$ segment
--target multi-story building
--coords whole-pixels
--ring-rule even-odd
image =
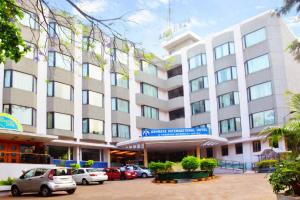
[[[280,140],[278,144],[271,144],[258,134],[264,127],[283,124],[288,116],[289,112],[284,94],[288,90],[299,93],[300,84],[297,79],[300,74],[299,65],[285,49],[295,37],[281,18],[274,16],[269,11],[206,38],[201,38],[192,32],[188,32],[163,43],[163,47],[170,55],[164,59],[154,59],[149,63],[142,59],[137,61],[133,49],[123,53],[120,48],[114,48],[114,57],[106,54],[99,35],[91,38],[79,29],[75,35],[63,21],[59,24],[49,21],[50,29],[62,38],[71,40],[68,49],[59,48],[56,42],[47,42],[47,34],[39,29],[33,19],[36,14],[28,12],[20,25],[24,38],[33,49],[18,63],[7,61],[0,69],[0,94],[0,102],[3,112],[12,114],[23,126],[23,133],[3,131],[0,135],[0,162],[19,162],[27,158],[21,158],[27,151],[39,154],[49,154],[52,158],[78,161],[85,160],[123,162],[133,160],[139,161],[143,154],[146,160],[164,159],[179,160],[183,155],[194,154],[203,157],[214,157],[226,160],[233,160],[251,163],[257,160],[262,151],[272,146],[278,151],[286,151],[285,140]],[[163,137],[155,142],[141,138],[142,129],[186,128],[207,127],[211,135],[204,137],[194,137],[171,139]],[[98,65],[98,61],[91,55],[91,51],[96,51],[104,57],[106,63],[102,70]],[[43,46],[47,56],[42,56],[35,49],[36,45]],[[93,49],[87,49],[83,44],[93,39]],[[172,60],[170,68],[165,65],[168,60]],[[39,44],[34,43],[36,36],[39,36]],[[128,72],[128,78],[124,78],[124,70]],[[71,41],[85,41],[82,43],[75,43]]]

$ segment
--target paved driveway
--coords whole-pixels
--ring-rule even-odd
[[[184,199],[207,200],[275,200],[276,198],[272,191],[271,187],[267,181],[264,174],[234,174],[232,175],[220,175],[215,179],[203,182],[184,183],[172,184],[157,184],[151,183],[152,179],[140,179],[125,181],[112,181],[106,182],[102,185],[78,186],[77,191],[72,195],[68,195],[64,192],[60,193],[56,193],[51,197],[45,199],[78,199],[82,200],[87,199],[99,199],[104,200],[108,199],[110,200],[119,199],[123,200],[144,199],[167,200],[165,199],[180,200]],[[41,199],[41,196],[29,194],[16,199]],[[1,199],[14,199],[13,197],[2,194]]]

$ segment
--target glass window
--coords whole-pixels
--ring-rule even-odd
[[[237,75],[236,68],[237,67],[234,66],[230,67],[217,71],[217,82],[218,84],[226,81],[237,79]]]
[[[235,52],[234,44],[233,42],[229,42],[218,46],[214,48],[215,59],[218,59],[228,55],[236,53]]]
[[[200,100],[202,101],[195,102],[191,104],[192,114],[193,115],[205,112],[208,112],[209,110],[209,100]]]
[[[252,128],[265,126],[274,124],[275,122],[275,114],[274,110],[267,110],[269,111],[265,111],[256,113],[250,115],[250,119],[251,125]]]
[[[249,99],[250,101],[258,99],[264,97],[272,95],[272,86],[271,82],[266,82],[264,83],[263,83],[249,87],[248,90]]]
[[[53,128],[58,129],[71,131],[73,126],[73,118],[72,116],[67,114],[57,113],[49,112],[47,116],[47,128]]]
[[[176,67],[175,67],[167,71],[167,75],[169,79],[170,78],[180,75],[182,75],[182,66],[181,65]]]
[[[230,93],[229,93],[218,96],[219,108],[224,108],[230,106],[239,104],[239,93],[237,92],[232,92]]]
[[[200,124],[202,125],[193,126],[193,128],[208,128],[209,134],[211,134],[211,124]]]
[[[246,48],[252,46],[261,42],[265,40],[266,40],[266,29],[264,28],[262,28],[260,29],[245,35],[243,38],[244,48]]]
[[[83,100],[82,100],[84,105],[86,104],[95,105],[93,106],[103,107],[103,94],[91,91],[85,90],[83,90],[82,95]]]
[[[124,75],[116,73],[111,73],[111,85],[113,86],[117,86],[125,88],[128,88],[129,87],[129,83],[128,78],[127,79]]]
[[[61,54],[57,52],[48,52],[48,66],[51,67],[56,67],[64,69],[68,71],[72,71],[73,69],[73,61],[71,57],[66,55]]]
[[[26,44],[28,48],[29,46],[30,50],[23,56],[30,59],[37,59],[38,53],[37,49],[35,44],[25,41],[24,41]]]
[[[183,118],[185,117],[185,113],[184,108],[180,108],[176,110],[174,110],[169,112],[169,119],[171,120],[175,120],[179,118]]]
[[[239,143],[235,144],[236,155],[237,154],[243,154],[243,144],[242,143]]]
[[[50,37],[54,38],[58,38],[63,42],[70,42],[71,44],[72,40],[73,34],[72,30],[64,26],[58,24],[54,22],[49,22],[49,33]]]
[[[260,152],[261,150],[261,143],[258,139],[258,141],[253,141],[252,145],[253,143],[253,152]]]
[[[87,134],[88,133],[103,135],[104,135],[104,122],[100,120],[90,119],[83,119],[83,123],[82,127],[83,129],[83,133]]]
[[[112,124],[112,136],[115,137],[130,139],[130,127],[128,125],[120,124],[114,124],[116,123]]]
[[[142,106],[142,116],[148,118],[156,120],[160,119],[159,118],[159,110],[156,108],[148,106]]]
[[[228,156],[228,145],[223,145],[225,146],[221,146],[222,156]]]
[[[83,63],[82,74],[83,77],[87,77],[99,80],[102,80],[103,74],[103,72],[101,68],[95,65],[87,63]]]
[[[154,76],[157,76],[157,67],[152,64],[149,63],[145,61],[141,61],[141,70],[146,73]]]
[[[112,98],[112,110],[117,111],[125,112],[129,113],[129,101],[117,98]]]
[[[200,77],[191,81],[190,80],[190,84],[191,92],[194,92],[204,88],[208,88],[208,80],[207,76],[202,76],[204,77]]]
[[[20,72],[9,70],[5,70],[4,83],[4,87],[11,87],[27,91],[36,92],[36,79],[34,76]]]
[[[249,60],[245,62],[245,66],[248,74],[250,74],[270,67],[269,58],[268,54],[267,54],[260,56]]]
[[[37,15],[33,13],[29,12],[23,12],[23,18],[18,20],[20,21],[19,22],[23,25],[29,27],[33,29],[38,29]]]
[[[227,133],[240,131],[241,129],[241,127],[240,118],[233,118],[229,119],[223,120],[219,122],[220,133],[222,134]]]
[[[141,83],[141,93],[146,95],[158,98],[158,88],[154,86],[150,85],[146,83]]]
[[[34,124],[35,116],[35,111],[33,108],[21,106],[15,105],[11,105],[5,104],[7,105],[3,105],[3,112],[10,114],[17,119],[18,119],[21,124],[28,125],[32,126],[36,124]]]
[[[113,49],[115,50],[114,61],[117,61],[121,63],[121,64],[128,65],[128,54],[124,52],[117,49]]]
[[[189,61],[189,69],[193,69],[201,66],[206,65],[206,55],[207,54],[203,53],[190,58],[188,61]]]
[[[99,41],[93,38],[87,37],[89,36],[84,36],[82,40],[82,46],[83,50],[87,51],[91,51],[95,53],[96,54],[100,54],[101,56],[102,52],[102,43]]]
[[[48,86],[47,90],[48,94],[47,95],[49,96],[56,97],[69,100],[73,100],[73,87],[72,87],[69,85],[57,82],[50,81],[49,83],[48,81]]]

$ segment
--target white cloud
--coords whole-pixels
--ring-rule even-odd
[[[288,26],[291,27],[300,27],[300,16],[294,16],[290,17],[286,19],[287,21]]]
[[[156,18],[156,16],[151,12],[147,10],[143,10],[139,11],[132,15],[131,15],[126,19],[130,22],[128,22],[130,25],[147,24],[154,21]]]
[[[88,13],[94,13],[101,12],[105,10],[107,6],[107,1],[105,0],[79,0],[76,4],[80,9]]]
[[[138,1],[141,8],[146,8],[144,7],[148,8],[153,9],[158,7],[162,5],[167,5],[169,2],[169,0],[149,0],[151,1],[147,0],[140,0]]]
[[[206,20],[198,19],[194,17],[190,18],[188,25],[189,28],[199,28],[215,25],[216,23],[216,21],[212,20]]]

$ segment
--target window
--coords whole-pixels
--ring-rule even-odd
[[[249,87],[248,89],[248,93],[249,99],[250,101],[258,99],[264,97],[272,95],[272,86],[271,82],[267,82],[263,83]]]
[[[112,110],[114,111],[118,111],[125,112],[129,113],[129,101],[113,97],[111,100]]]
[[[191,92],[194,92],[204,88],[208,88],[208,80],[207,76],[202,76],[204,77],[200,77],[196,79],[190,81],[190,86]]]
[[[200,100],[202,101],[195,102],[191,104],[192,114],[193,115],[199,114],[201,113],[208,112],[210,110],[209,105],[209,100]]]
[[[181,109],[174,110],[169,112],[169,116],[170,120],[174,120],[179,118],[183,118],[185,117],[184,108],[179,108]]]
[[[30,59],[38,59],[38,53],[37,46],[34,44],[30,42],[26,41],[24,41],[28,48],[29,46],[30,50],[23,56]]]
[[[222,146],[221,147],[222,156],[228,156],[228,146],[226,145]]]
[[[102,43],[99,41],[93,38],[87,37],[89,36],[84,36],[82,40],[82,46],[83,50],[87,51],[91,51],[95,53],[95,54],[102,55]]]
[[[233,118],[229,119],[223,120],[219,122],[220,133],[223,134],[229,133],[232,132],[236,132],[241,130],[241,123],[240,118]]]
[[[58,129],[72,131],[73,127],[73,116],[66,114],[52,112],[48,112],[47,115],[47,128],[50,129]]]
[[[141,83],[141,92],[142,94],[158,98],[158,88],[154,86],[150,85],[146,83]]]
[[[120,64],[128,65],[128,54],[120,50],[115,48],[114,51],[113,60],[122,63]]]
[[[188,60],[189,64],[189,68],[190,70],[196,68],[207,64],[206,61],[206,54],[204,53],[202,53],[197,55],[193,57],[192,57]]]
[[[141,71],[142,71],[148,74],[155,76],[157,76],[157,67],[152,64],[149,63],[145,61],[141,61]]]
[[[159,110],[156,108],[148,106],[143,105],[142,108],[142,116],[148,118],[156,120],[159,120]]]
[[[82,125],[82,131],[84,134],[88,134],[90,133],[100,135],[104,135],[104,122],[100,120],[91,119],[85,118],[84,120],[83,118]]]
[[[234,66],[230,67],[220,70],[216,72],[217,76],[217,82],[218,84],[226,81],[237,79],[237,75],[236,68],[237,67]]]
[[[35,125],[36,112],[35,109],[28,107],[21,106],[17,105],[5,104],[3,106],[3,112],[6,113],[10,114],[17,119],[18,119],[21,124],[33,126]]]
[[[207,128],[210,135],[211,133],[211,124],[200,124],[202,125],[193,126],[193,128]]]
[[[103,75],[103,70],[99,67],[95,65],[88,63],[83,63],[82,72],[82,76],[85,77],[94,78],[92,79],[100,80],[101,82]]]
[[[59,25],[55,22],[49,22],[49,33],[50,37],[54,38],[58,38],[62,41],[71,43],[73,39],[73,34],[72,30],[64,26],[60,25]]]
[[[218,59],[228,55],[236,53],[235,52],[234,44],[233,42],[230,42],[223,44],[214,48],[215,59]]]
[[[174,68],[167,71],[168,78],[171,78],[178,75],[182,75],[182,66],[181,65],[179,66]]]
[[[4,75],[4,87],[10,87],[19,89],[32,92],[36,92],[36,86],[37,78],[32,75],[26,74],[21,72],[9,70],[5,70]]]
[[[56,52],[50,52],[52,51],[48,52],[48,66],[51,67],[56,67],[69,71],[73,71],[73,59],[69,56]]]
[[[171,99],[185,95],[184,94],[183,87],[181,87],[168,91],[168,98]]]
[[[260,56],[249,60],[245,62],[245,66],[248,74],[250,74],[270,67],[269,58],[268,54],[267,54]]]
[[[116,137],[121,138],[130,139],[130,127],[127,125],[121,124],[117,124],[113,123],[112,126],[112,137]]]
[[[237,92],[232,92],[218,96],[218,98],[219,108],[224,108],[230,106],[239,104],[239,93]]]
[[[252,145],[253,143],[253,152],[260,152],[261,150],[261,143],[258,139],[258,141],[253,141]]]
[[[236,155],[237,154],[243,154],[243,144],[242,143],[239,143],[235,144]]]
[[[244,48],[246,48],[252,46],[261,42],[265,40],[266,40],[266,29],[264,28],[262,28],[260,29],[245,35],[243,38],[243,42]]]
[[[125,88],[128,88],[129,86],[128,78],[121,74],[117,73],[111,73],[111,85],[113,86],[117,86]]]
[[[49,83],[48,81],[47,94],[48,92],[47,96],[52,97],[56,97],[69,100],[73,100],[73,87],[69,85],[57,82],[51,81]]]
[[[275,122],[275,114],[274,110],[267,110],[269,111],[265,111],[256,113],[250,115],[250,120],[251,128],[260,127],[274,124]]]
[[[23,12],[23,16],[24,15],[22,19],[19,19],[19,22],[23,25],[29,27],[33,29],[37,29],[39,28],[38,23],[37,15],[33,13],[29,12]]]
[[[103,107],[103,94],[91,91],[85,90],[83,90],[82,93],[82,103],[85,105],[89,104],[90,105],[98,106],[99,107]]]

